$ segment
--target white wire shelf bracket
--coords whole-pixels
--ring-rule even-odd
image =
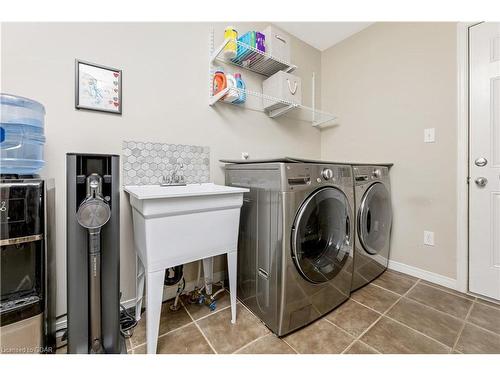
[[[269,117],[274,118],[283,116],[312,123],[312,127],[319,127],[328,123],[332,123],[337,119],[336,115],[309,107],[304,105],[269,96],[258,92],[237,88],[225,88],[216,94],[209,97],[209,105],[213,106],[218,103],[223,103],[228,104],[245,109],[250,109],[260,111],[266,113]],[[243,95],[247,97],[246,104],[233,103],[223,99],[227,96]],[[269,110],[264,107],[266,102],[273,103],[274,109]],[[251,97],[253,102],[251,106],[249,104]],[[229,91],[236,95],[228,95]]]
[[[271,54],[261,51],[256,48],[234,39],[225,39],[221,45],[213,51],[210,57],[210,63],[214,64],[216,60],[227,64],[231,64],[257,73],[266,76],[270,76],[279,71],[291,72],[297,68],[297,66],[273,56]],[[223,52],[228,43],[234,43],[237,47],[237,51],[243,51],[240,55],[232,59],[225,58]]]

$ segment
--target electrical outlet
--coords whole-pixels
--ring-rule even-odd
[[[424,231],[424,245],[433,246],[435,245],[434,240],[434,232],[430,231]]]
[[[435,128],[426,128],[428,129],[424,129],[424,143],[434,143],[435,141]]]

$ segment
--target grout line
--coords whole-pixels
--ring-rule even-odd
[[[417,281],[403,294],[387,309],[382,313],[379,312],[361,303],[360,304],[380,314],[381,315],[358,336],[357,340],[359,340],[375,325],[381,320],[390,309],[394,306],[405,296],[417,285],[419,284],[420,280],[421,279],[417,279]],[[362,341],[360,342],[364,343],[366,342]],[[378,351],[377,349],[373,347],[375,349]]]
[[[270,332],[265,334],[264,335],[257,338],[251,341],[239,348],[232,352],[234,353],[231,354],[238,354],[240,351],[263,338],[268,336],[272,334]]]
[[[294,350],[297,354],[301,354],[297,349],[292,346],[292,344],[290,344],[287,340],[286,342],[286,337],[281,340],[284,341],[288,346],[292,348],[292,350]]]
[[[158,335],[158,340],[163,337],[172,332],[174,332],[184,328],[192,324],[193,323],[192,321],[190,322],[185,324],[179,327],[173,329],[160,335]],[[131,349],[134,349],[139,347],[147,343],[146,341],[134,346],[132,346],[131,347]],[[132,340],[131,342],[131,346],[132,344]]]
[[[430,287],[441,291],[452,295],[473,301],[474,301],[478,298],[477,297],[471,294],[469,294],[457,291],[453,289],[442,286],[441,285],[429,282],[430,281],[422,280],[424,281],[422,285]]]
[[[324,317],[322,319],[343,332],[355,339],[340,353],[344,354],[359,342],[380,354],[382,354],[379,350],[361,340],[364,335],[384,317],[422,335],[431,340],[436,342],[445,347],[450,349],[449,353],[459,352],[456,347],[466,325],[469,324],[489,333],[499,336],[499,334],[490,330],[468,321],[473,308],[476,303],[499,310],[496,306],[491,306],[485,303],[477,297],[473,300],[457,294],[442,289],[438,286],[431,285],[427,282],[421,283],[423,279],[417,279],[415,283],[404,293],[400,295],[393,291],[373,283],[369,284],[398,296],[397,300],[387,308],[384,312],[380,312],[371,307],[364,304],[351,297],[352,301],[366,308],[379,314],[378,318],[357,336],[351,333]],[[441,313],[458,320],[463,323],[452,347],[441,342],[416,329],[409,326],[387,315],[387,314],[393,307],[410,293],[418,284],[430,287],[458,298],[461,298],[472,302],[464,319],[460,318],[416,300],[408,298],[413,302],[437,312]],[[192,321],[158,336],[159,339],[171,333],[184,328],[194,323],[197,328],[215,354],[218,354],[213,345],[198,324],[198,322],[209,317],[219,313],[231,307],[230,305],[219,309],[195,320],[181,299],[180,301],[181,305]],[[233,352],[235,354],[254,343],[273,333],[268,333],[249,342]],[[136,349],[146,344],[146,342],[133,346],[132,340],[128,339],[130,343],[129,351],[133,355]],[[260,320],[245,304],[238,300],[237,303],[246,309],[251,315],[255,317],[262,323]],[[284,338],[277,338],[282,341],[296,353],[301,354]]]
[[[407,298],[413,302],[414,302],[420,305],[428,308],[445,315],[460,321],[476,327],[496,335],[500,335],[500,333],[495,332],[488,329],[479,325],[468,320],[473,306],[477,303],[481,304],[482,303],[477,300],[473,301],[474,300],[466,299],[467,300],[471,302],[472,302],[467,314],[466,314],[465,318],[461,318],[433,307],[426,304],[417,300],[415,300],[410,297],[405,297]],[[428,284],[423,284],[426,285]]]
[[[348,350],[349,350],[355,345],[353,344],[359,343],[368,347],[372,350],[376,352],[378,354],[382,354],[381,352],[375,349],[375,348],[368,344],[359,340],[360,339],[356,339],[342,352],[340,353],[343,354],[347,354]]]
[[[467,314],[465,318],[458,317],[447,312],[438,309],[434,307],[422,302],[406,296],[406,292],[401,296],[403,296],[413,302],[448,316],[458,320],[462,322],[466,320],[469,314]],[[472,302],[471,307],[476,301],[469,299],[450,293],[438,288],[434,288],[444,292],[445,292],[454,296],[454,297],[458,297],[466,300]],[[378,311],[354,299],[352,300],[380,314],[383,314]],[[496,333],[476,324],[470,322],[466,322],[491,332]],[[374,284],[376,286],[382,289],[395,293],[390,290]],[[421,285],[428,286],[425,283]],[[411,290],[414,287],[412,286]]]
[[[499,333],[492,331],[489,330],[483,327],[469,321],[466,321],[466,324],[472,326],[488,333],[492,334],[496,336],[500,336],[500,333]]]
[[[183,307],[192,321],[206,341],[215,354],[218,354],[211,342],[210,342],[205,334],[201,329],[198,324],[196,320],[194,320],[192,316],[184,305],[183,301],[181,299],[180,302]]]
[[[452,315],[450,314],[434,308],[418,301],[412,299],[404,295],[401,296],[408,299],[412,302],[414,302],[420,305],[431,309],[435,311],[446,315],[462,322],[464,322],[475,327],[498,336],[500,336],[500,334],[489,330],[488,329],[466,320]],[[425,334],[415,329],[410,327],[399,321],[386,315],[386,314],[392,307],[392,306],[387,310],[383,313],[376,310],[371,307],[364,304],[363,303],[353,299],[353,301],[375,312],[401,324],[416,331],[425,335]],[[475,304],[473,303],[471,307]]]
[[[420,283],[421,279],[418,279],[416,283],[406,292],[392,305],[386,310],[382,313],[358,301],[353,299],[357,303],[381,315],[375,322],[371,325],[358,337],[356,341],[360,340],[361,338],[366,332],[369,329],[379,321],[383,316],[406,327],[425,336],[430,339],[450,349],[450,353],[454,350],[457,343],[460,337],[463,328],[460,330],[456,340],[455,345],[451,347],[431,337],[426,334],[399,321],[387,315],[387,314],[402,298],[407,297],[407,294]],[[410,298],[411,301],[423,306],[444,314],[451,317],[463,322],[465,327],[465,323],[475,326],[487,332],[497,335],[499,334],[491,331],[483,327],[477,325],[468,321],[467,320],[474,305],[475,301],[467,299],[466,300],[473,302],[469,308],[470,310],[467,315],[466,318],[462,319],[447,313],[434,308],[418,301],[416,301]],[[447,292],[440,289],[439,290],[452,295],[456,297],[461,297]],[[364,341],[360,341],[365,344],[367,344]],[[425,283],[421,285],[429,285]],[[380,287],[382,289],[386,288]]]
[[[330,321],[324,317],[324,318],[321,319],[326,321],[326,322],[339,329],[354,339],[358,338],[357,337],[343,328],[334,323]]]
[[[359,341],[356,339],[348,345],[340,354],[344,354],[357,342]]]
[[[451,347],[424,333],[414,328],[409,326],[404,323],[397,320],[387,315],[387,314],[398,302],[409,294],[422,280],[423,279],[418,279],[416,283],[405,293],[390,307],[382,314],[382,317],[384,317],[405,327],[426,337],[431,340],[449,349],[449,354],[453,350]]]
[[[198,322],[204,319],[215,315],[231,307],[230,305],[219,309],[216,311],[210,312],[206,315],[196,319],[192,318],[194,322]],[[187,312],[187,307],[186,310]]]
[[[282,342],[283,342],[289,347],[297,354],[300,354],[293,346],[283,339],[278,337]]]
[[[352,346],[357,340],[356,336],[352,334],[346,330],[341,327],[325,318],[321,319],[324,320],[328,323],[337,328],[352,338],[353,338],[353,341],[339,354],[342,354]]]
[[[462,334],[468,319],[470,315],[475,304],[475,301],[474,301],[469,308],[468,312],[459,331],[452,348],[451,352],[453,352],[453,349],[454,351],[456,347]]]
[[[384,317],[397,323],[432,340],[449,349],[450,354],[452,350],[452,348],[445,344],[429,336],[424,333],[417,330],[387,315],[387,314],[398,302],[409,294],[422,280],[423,279],[418,279],[416,283],[409,289],[394,303],[381,315],[380,320],[383,316]]]
[[[420,301],[414,299],[410,297],[406,297],[412,302],[414,302],[420,305],[425,307],[430,308],[430,309],[448,316],[456,319],[460,321],[465,321],[466,318],[461,318],[444,311],[438,309],[434,307]],[[475,302],[471,300],[467,300],[471,302],[471,307],[474,303]],[[467,318],[467,313],[466,316]]]
[[[190,325],[191,324],[201,320],[209,316],[215,315],[217,313],[230,307],[231,306],[227,306],[215,312],[211,313],[196,320],[194,319],[185,306],[182,300],[178,300],[180,301],[182,307],[191,319],[191,322],[185,324],[179,327],[173,329],[169,331],[162,334],[158,335],[158,340],[163,337],[172,332],[174,332],[184,328]],[[130,350],[132,350],[146,344],[146,342],[143,342],[139,344],[134,346],[131,339],[129,337],[131,348],[130,346]]]
[[[385,315],[385,318],[397,323],[413,331],[418,333],[423,336],[443,346],[448,349],[449,349],[450,353],[452,349],[453,348],[448,345],[443,343],[436,339],[424,333],[393,318]]]
[[[492,302],[487,301],[482,299],[478,297],[476,297],[476,302],[484,306],[494,308],[492,309],[500,310],[500,304],[495,304]],[[493,303],[493,307],[492,305]]]
[[[198,325],[197,323],[200,321],[209,317],[217,314],[231,307],[231,305],[229,305],[215,312],[209,314],[196,320],[192,317],[187,308],[185,308],[187,312],[197,327],[201,332],[204,337],[216,354],[218,354],[217,352],[209,340],[208,337],[206,337],[204,333]],[[258,340],[270,334],[268,333],[267,333],[263,335],[237,349],[232,353],[234,354],[245,347]],[[251,311],[238,300],[237,299],[236,308],[239,306],[244,306],[246,310],[250,312],[253,316],[255,316]],[[258,323],[261,323],[260,319]],[[183,306],[185,307],[183,303],[182,301]],[[229,290],[228,293],[229,295]]]
[[[406,294],[406,292],[402,294],[400,294],[396,292],[381,286],[376,284],[370,283],[371,284],[367,284],[366,286],[370,285],[374,286],[383,290],[399,296]],[[417,280],[411,287],[410,289],[419,281]]]

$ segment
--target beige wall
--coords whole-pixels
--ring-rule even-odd
[[[65,193],[65,152],[121,153],[121,140],[138,140],[211,146],[211,177],[214,182],[223,183],[224,177],[218,158],[237,158],[243,150],[255,157],[294,155],[323,159],[395,162],[391,175],[394,216],[392,260],[452,278],[456,277],[456,201],[456,25],[449,23],[377,23],[322,53],[296,39],[292,39],[292,60],[300,68],[295,72],[302,77],[305,104],[310,104],[312,72],[317,72],[316,97],[325,109],[340,115],[340,126],[317,131],[307,123],[284,118],[273,120],[260,113],[222,105],[211,109],[207,104],[208,33],[213,26],[216,31],[216,41],[221,40],[224,24],[176,23],[164,24],[1,24],[1,91],[33,98],[46,105],[46,166],[42,175],[55,178],[58,191],[57,208],[57,275],[58,281],[57,314],[65,313]],[[82,59],[123,69],[123,116],[74,110],[74,58]],[[121,195],[121,286],[124,301],[134,297],[135,262],[132,241],[131,214],[126,194]],[[423,144],[423,128],[436,128],[437,143]],[[436,247],[423,246],[423,230],[434,230]],[[250,89],[258,87],[262,78],[243,72]],[[261,29],[267,24],[236,24],[240,30]],[[187,271],[190,280],[194,277],[192,265]],[[223,267],[219,258],[217,269]]]
[[[456,275],[456,152],[457,143],[456,118],[457,83],[456,23],[377,23],[322,53],[322,108],[335,112],[340,118],[340,126],[322,130],[321,139],[321,155],[323,159],[394,162],[391,176],[394,218],[391,254],[392,260],[454,279]],[[435,247],[423,246],[423,230],[435,231]],[[436,128],[436,143],[423,143],[424,128]]]
[[[256,157],[297,154],[316,158],[320,156],[320,132],[304,122],[287,119],[271,120],[262,113],[222,105],[212,108],[208,106],[208,50],[209,30],[215,26],[217,43],[221,42],[224,24],[179,23],[147,24],[140,23],[70,24],[2,24],[1,79],[1,91],[35,99],[45,104],[47,142],[45,152],[46,165],[43,176],[56,178],[57,193],[57,276],[58,280],[57,313],[62,315],[66,308],[65,240],[65,153],[71,152],[120,153],[122,140],[138,140],[211,146],[211,177],[215,183],[224,183],[223,170],[218,162],[219,158],[239,158],[243,150]],[[119,116],[74,109],[74,58],[123,69],[123,115]],[[135,297],[135,261],[132,236],[131,213],[126,194],[121,194],[121,289],[124,293],[123,301]],[[305,101],[311,97],[311,75],[314,70],[320,80],[321,52],[293,38],[292,43],[292,57],[299,66],[297,72],[303,79]],[[250,89],[257,87],[262,78],[243,72]],[[235,24],[239,30],[263,29],[267,24]],[[187,271],[192,280],[194,271],[191,266]],[[320,94],[320,86],[316,85],[317,98]]]

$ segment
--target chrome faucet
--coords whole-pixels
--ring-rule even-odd
[[[159,186],[185,186],[186,184],[184,176],[182,171],[184,167],[183,163],[179,163],[174,166],[174,170],[169,174],[171,175],[165,175],[162,177],[162,181]]]

